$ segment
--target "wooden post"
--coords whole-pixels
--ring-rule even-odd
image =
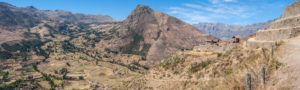
[[[260,71],[261,75],[260,73],[261,83],[262,87],[264,88],[265,80],[265,68],[262,66],[260,69]]]
[[[246,78],[246,90],[251,90],[251,76],[248,72],[245,76],[246,76],[245,80]]]
[[[272,45],[271,50],[271,58],[273,58],[274,54],[274,49]]]
[[[268,60],[268,59],[265,52],[264,48],[262,48],[262,52],[265,59]]]

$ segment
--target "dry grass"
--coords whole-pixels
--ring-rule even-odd
[[[219,57],[216,59],[214,59],[203,61],[196,63],[192,61],[186,60],[186,59],[191,57],[179,54],[175,54],[171,56],[164,62],[159,66],[154,68],[148,73],[144,75],[145,76],[137,79],[138,80],[147,78],[146,82],[148,84],[139,84],[140,87],[148,86],[151,85],[152,80],[157,80],[152,77],[158,77],[157,79],[161,81],[170,81],[185,82],[180,84],[171,84],[157,83],[152,86],[152,88],[157,89],[161,89],[165,86],[175,88],[194,89],[217,90],[245,90],[245,74],[250,72],[252,79],[252,83],[253,89],[261,89],[260,83],[259,78],[260,80],[260,67],[263,66],[266,68],[266,80],[271,80],[270,75],[282,65],[274,58],[270,57],[270,50],[265,50],[268,60],[266,60],[263,56],[261,49],[253,50],[246,50],[239,46],[238,46],[224,53],[214,53]],[[197,53],[193,53],[192,57],[198,58],[204,53],[199,52],[197,57]],[[162,77],[165,73],[160,72],[170,72],[168,77]],[[163,86],[161,87],[154,87],[154,85],[159,86]],[[136,81],[132,82],[137,83]],[[186,58],[179,58],[184,57]]]

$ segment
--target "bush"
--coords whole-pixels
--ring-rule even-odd
[[[0,58],[3,59],[8,59],[12,58],[13,55],[9,52],[5,51],[0,51]]]
[[[21,45],[17,44],[15,44],[11,46],[5,43],[1,45],[6,51],[12,52],[16,52],[16,51],[21,49]]]
[[[65,50],[63,51],[71,52],[75,52],[79,50],[73,45],[73,44],[68,41],[64,41],[62,45],[62,48]]]
[[[189,72],[194,73],[200,70],[201,69],[202,69],[206,67],[210,64],[211,64],[211,60],[206,60],[208,61],[204,61],[198,64],[192,65],[190,69],[189,68]]]
[[[142,35],[138,35],[138,34],[134,32],[133,35],[133,41],[131,42],[127,45],[121,48],[121,51],[124,53],[129,54],[133,54],[137,55],[146,56],[148,51],[151,46],[151,44],[143,44],[143,49],[140,51],[138,51],[140,46],[140,42],[144,40],[144,37]]]
[[[40,35],[38,33],[24,32],[23,34],[25,38],[35,38],[40,39]]]

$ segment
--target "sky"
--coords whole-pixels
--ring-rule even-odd
[[[1,2],[5,2],[19,7],[33,6],[38,9],[43,10],[65,10],[70,11],[74,13],[95,14],[107,15],[117,20],[124,20],[131,12],[137,5],[141,4],[150,6],[154,10],[166,13],[170,15],[178,18],[188,23],[193,24],[201,23],[205,22],[212,23],[221,23],[239,25],[247,25],[265,21],[278,18],[280,17],[285,7],[290,4],[297,0],[0,0]]]

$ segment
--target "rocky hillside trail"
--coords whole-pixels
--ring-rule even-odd
[[[288,89],[293,90],[299,90],[300,88],[300,67],[300,36],[297,37],[292,39],[291,39],[287,42],[280,46],[277,54],[279,58],[278,59],[280,63],[281,61],[284,65],[284,67],[278,71],[275,75],[275,77],[278,77],[278,82],[276,88]],[[275,83],[277,82],[272,82]]]

